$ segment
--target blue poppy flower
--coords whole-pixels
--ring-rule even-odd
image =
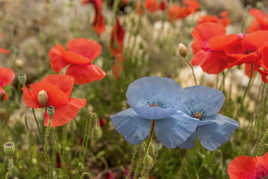
[[[126,94],[128,103],[131,108],[128,109],[111,116],[115,129],[124,136],[127,141],[133,145],[141,143],[149,135],[151,127],[152,120],[155,120],[155,125],[154,132],[159,141],[168,148],[174,148],[184,143],[195,131],[200,121],[177,110],[177,106],[180,104],[179,102],[182,97],[182,89],[178,83],[172,79],[157,77],[143,77],[130,84]]]
[[[238,122],[223,115],[217,114],[220,110],[224,102],[224,97],[223,93],[217,90],[208,87],[200,86],[194,86],[192,87],[184,88],[181,94],[182,98],[180,99],[180,103],[177,109],[188,115],[199,120],[199,124],[196,130],[188,139],[185,143],[178,146],[181,148],[191,148],[194,146],[196,138],[198,138],[201,144],[207,149],[211,151],[215,150],[223,144],[228,141],[230,137],[233,133],[239,126]]]

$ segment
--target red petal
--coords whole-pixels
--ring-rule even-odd
[[[89,64],[85,65],[72,65],[67,69],[66,74],[71,76],[74,77],[75,81],[75,84],[84,84],[95,81],[96,80],[101,80],[106,75],[104,71],[102,71],[102,69],[97,66],[93,64]]]
[[[103,34],[105,30],[104,17],[101,13],[97,13],[97,11],[96,11],[93,23],[93,28],[96,32],[98,35],[99,35]]]
[[[8,68],[0,68],[0,87],[6,86],[10,84],[11,84],[15,77],[15,73],[10,69]]]
[[[55,85],[49,84],[51,83],[42,82],[38,82],[30,85],[30,90],[26,89],[28,88],[23,88],[23,99],[26,105],[27,105],[30,107],[35,108],[42,107],[38,100],[38,95],[41,90],[45,90],[48,96],[48,99],[47,106],[53,105],[51,106],[59,106],[63,105],[67,103],[69,99],[67,95]]]
[[[144,6],[150,13],[155,13],[159,8],[159,4],[157,0],[146,0]]]
[[[62,126],[66,124],[75,118],[80,110],[80,109],[86,105],[86,101],[85,99],[77,98],[71,98],[69,102],[67,104],[55,108],[55,112],[52,119],[51,127],[55,127]],[[48,124],[48,116],[45,111],[45,118],[44,125],[47,126]]]
[[[97,57],[101,54],[102,48],[99,43],[96,42],[96,41],[85,39],[72,39],[67,45],[67,47],[68,51],[74,53],[72,54],[77,54],[83,57],[86,57],[83,59],[87,59],[89,60],[84,60],[84,61],[84,62],[88,61],[87,63],[90,63]],[[75,63],[75,60],[70,60],[73,61],[73,64],[86,64],[84,63],[80,63],[80,62],[79,62]],[[83,61],[82,59],[79,60],[82,60],[81,62]],[[77,61],[79,61],[78,58]],[[70,53],[69,55],[71,55]]]
[[[230,179],[255,179],[256,177],[256,159],[252,157],[244,156],[239,156],[230,162],[230,163],[228,167],[228,173],[230,177]]]
[[[210,47],[209,46],[209,40],[214,37],[217,36],[221,35],[225,35],[225,29],[223,25],[215,23],[213,23],[207,22],[209,23],[205,23],[197,25],[194,29],[192,33],[194,40],[199,42],[201,47],[206,48]]]
[[[199,66],[203,64],[206,60],[208,56],[209,52],[202,50],[201,50],[197,52],[192,59],[191,64],[194,66]]]
[[[121,25],[119,20],[117,17],[116,22],[112,30],[111,35],[110,48],[114,56],[117,56],[122,54],[123,48],[123,44],[125,33],[125,31]]]
[[[3,101],[7,100],[7,95],[5,91],[1,86],[0,89],[0,98],[2,94],[3,95],[3,99],[2,97]],[[1,102],[1,97],[0,100]]]
[[[57,73],[59,73],[67,64],[68,66],[68,62],[64,60],[64,59],[63,55],[65,51],[63,47],[61,45],[57,44],[55,47],[51,48],[49,52],[50,60],[50,64],[52,69]]]
[[[250,33],[249,33],[245,35],[244,41],[243,44],[244,42],[244,47],[247,52],[250,52],[255,51],[260,47],[266,42],[268,41],[268,31],[258,31]]]
[[[7,54],[9,54],[9,51],[5,49],[1,48],[0,49],[0,53]]]
[[[67,96],[71,96],[69,95],[71,94],[74,83],[74,81],[73,77],[65,75],[47,75],[41,82],[49,83],[56,86],[61,90],[66,93]]]
[[[268,15],[266,15],[263,11],[253,8],[251,9],[250,9],[249,13],[256,18],[257,22],[261,25],[268,26]],[[266,29],[261,29],[264,30]]]

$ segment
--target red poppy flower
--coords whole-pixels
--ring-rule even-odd
[[[160,5],[158,1],[159,0],[145,0],[144,5],[144,6],[149,12],[153,14],[154,13],[157,11],[158,11]]]
[[[256,157],[243,156],[239,156],[232,160],[229,164],[228,169],[228,173],[230,177],[230,179],[260,179],[268,176],[268,154],[267,152],[264,156]]]
[[[49,54],[50,56],[50,61],[51,67],[55,72],[59,73],[64,67],[68,65],[67,69],[66,74],[72,76],[75,80],[75,84],[85,84],[96,80],[100,80],[105,77],[105,72],[102,71],[102,69],[92,63],[94,59],[100,55],[102,48],[98,43],[92,40],[84,39],[72,39],[67,45],[67,51],[62,46],[58,44],[50,50]]]
[[[5,49],[0,48],[0,53],[7,54],[9,53],[9,51]],[[0,39],[2,35],[0,32]]]
[[[194,29],[192,33],[194,40],[192,47],[194,55],[192,59],[192,65],[199,66],[206,72],[210,74],[217,74],[227,68],[229,64],[234,62],[235,60],[234,58],[227,55],[226,56],[225,49],[226,39],[225,30],[224,26],[220,24],[216,23],[212,23],[208,22],[209,23],[205,23],[197,25]]]
[[[263,11],[253,8],[251,9],[250,9],[249,13],[253,16],[254,16],[255,19],[248,28],[247,31],[248,32],[252,32],[260,30],[268,30],[268,15],[266,15]]]
[[[222,12],[220,17],[216,16],[209,15],[201,16],[198,20],[198,24],[209,22],[215,23],[219,23],[226,27],[227,26],[230,24],[230,19],[228,18],[228,14],[225,10],[224,12]]]
[[[0,101],[2,97],[2,100],[6,100],[7,99],[7,95],[4,89],[2,88],[5,86],[9,86],[7,85],[11,84],[15,77],[15,75],[13,71],[11,69],[7,68],[0,68]]]
[[[162,0],[160,4],[160,10],[163,11],[166,9],[167,5],[167,1],[166,0]]]
[[[181,7],[180,5],[176,4],[172,5],[171,5],[168,10],[168,17],[171,22],[175,21],[175,20],[184,18],[188,15],[187,14],[188,11],[186,7]]]
[[[112,70],[114,77],[115,75],[115,77],[117,81],[120,77],[120,74],[123,69],[124,71],[125,59],[126,58],[119,56],[117,56],[115,64],[113,66]]]
[[[95,9],[102,9],[102,0],[82,0],[82,5],[85,5],[91,3],[94,5]]]
[[[145,13],[144,10],[143,4],[139,1],[136,3],[136,13],[140,15],[143,15]]]
[[[200,3],[199,5],[198,1],[194,0],[183,0],[184,3],[187,9],[187,14],[189,15],[195,12],[199,9],[200,9]]]
[[[123,50],[123,43],[125,34],[125,30],[124,29],[120,23],[119,19],[117,17],[116,21],[115,26],[114,24],[111,34],[110,47],[111,53],[112,51],[113,56],[117,56],[122,54]]]
[[[82,107],[86,106],[86,100],[81,98],[71,98],[70,95],[74,84],[74,80],[71,76],[63,75],[49,75],[43,79],[39,82],[30,85],[30,88],[23,88],[23,100],[26,105],[32,108],[41,108],[51,106],[55,107],[55,112],[52,119],[51,127],[63,126],[69,122],[75,117]],[[44,125],[47,126],[49,117],[45,111],[45,118]],[[40,97],[41,91],[44,96]],[[41,98],[46,98],[42,100]]]

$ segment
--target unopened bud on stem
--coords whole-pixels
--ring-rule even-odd
[[[181,43],[180,43],[178,47],[179,54],[183,57],[185,58],[187,55],[187,49],[185,45]]]
[[[25,73],[19,73],[18,76],[18,80],[20,84],[24,86],[27,80],[27,77]]]
[[[41,90],[40,92],[39,90],[38,97],[38,101],[42,106],[46,106],[48,101],[48,95],[46,91],[45,90]]]
[[[3,145],[4,151],[4,153],[10,156],[12,156],[14,154],[15,150],[15,146],[14,142],[8,142]]]

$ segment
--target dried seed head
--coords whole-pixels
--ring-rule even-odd
[[[19,73],[18,76],[18,80],[20,84],[24,86],[27,80],[27,76],[26,73]]]
[[[46,106],[48,101],[48,95],[46,91],[45,90],[41,90],[40,92],[39,90],[38,97],[38,101],[42,106]]]
[[[186,57],[187,55],[187,49],[185,45],[181,43],[180,43],[178,47],[178,51],[179,53],[182,57]]]
[[[14,154],[15,150],[15,146],[14,142],[8,142],[3,145],[4,153],[10,156]]]
[[[194,115],[195,118],[200,119],[201,119],[202,115],[200,112],[196,112]]]

